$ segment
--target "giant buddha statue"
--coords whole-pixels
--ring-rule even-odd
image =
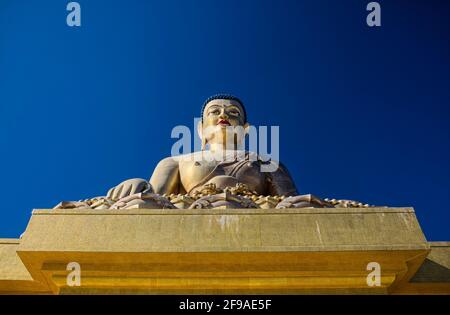
[[[266,160],[254,152],[246,151],[243,145],[245,135],[250,126],[247,120],[247,115],[243,102],[235,96],[224,94],[218,94],[208,98],[203,105],[197,130],[202,142],[202,151],[165,158],[158,163],[149,181],[139,178],[129,179],[110,189],[105,197],[98,197],[77,202],[62,202],[56,208],[78,208],[87,207],[97,209],[162,208],[288,208],[350,206],[369,206],[346,200],[323,200],[312,195],[299,195],[293,180],[285,166],[278,161]]]

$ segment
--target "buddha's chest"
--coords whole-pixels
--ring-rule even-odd
[[[265,174],[261,172],[259,162],[243,161],[220,162],[216,161],[203,161],[184,161],[179,163],[180,179],[182,184],[186,191],[188,192],[195,187],[206,183],[216,177],[225,176],[229,176],[234,178],[239,182],[247,185],[252,190],[256,191],[261,194],[265,193],[266,181]]]
[[[179,165],[180,179],[182,184],[184,188],[188,191],[193,187],[212,174],[217,175],[224,175],[217,166],[220,164],[216,161],[182,161]]]

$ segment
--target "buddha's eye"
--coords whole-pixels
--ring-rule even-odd
[[[217,115],[221,112],[220,111],[216,109],[217,110],[214,110],[210,111],[210,114]]]
[[[235,116],[239,116],[240,113],[237,111],[233,110],[229,112],[231,113],[230,114]]]

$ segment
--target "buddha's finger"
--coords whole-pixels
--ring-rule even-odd
[[[122,190],[118,198],[119,199],[123,198],[130,195],[131,189],[132,189],[132,185],[126,185]]]
[[[116,187],[112,187],[112,188],[108,190],[106,197],[112,199],[113,194]]]
[[[140,193],[147,189],[147,183],[143,182],[140,182],[140,183],[136,185],[135,190],[131,193]]]
[[[121,193],[123,189],[123,185],[119,185],[118,188],[117,186],[112,197],[113,200],[118,200]]]
[[[132,184],[131,187],[129,194],[131,194],[129,195],[137,193],[139,192],[138,189],[139,186],[135,184]]]

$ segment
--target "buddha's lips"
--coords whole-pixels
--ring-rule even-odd
[[[219,125],[224,125],[231,126],[230,122],[227,120],[218,120],[220,121],[216,124]]]

